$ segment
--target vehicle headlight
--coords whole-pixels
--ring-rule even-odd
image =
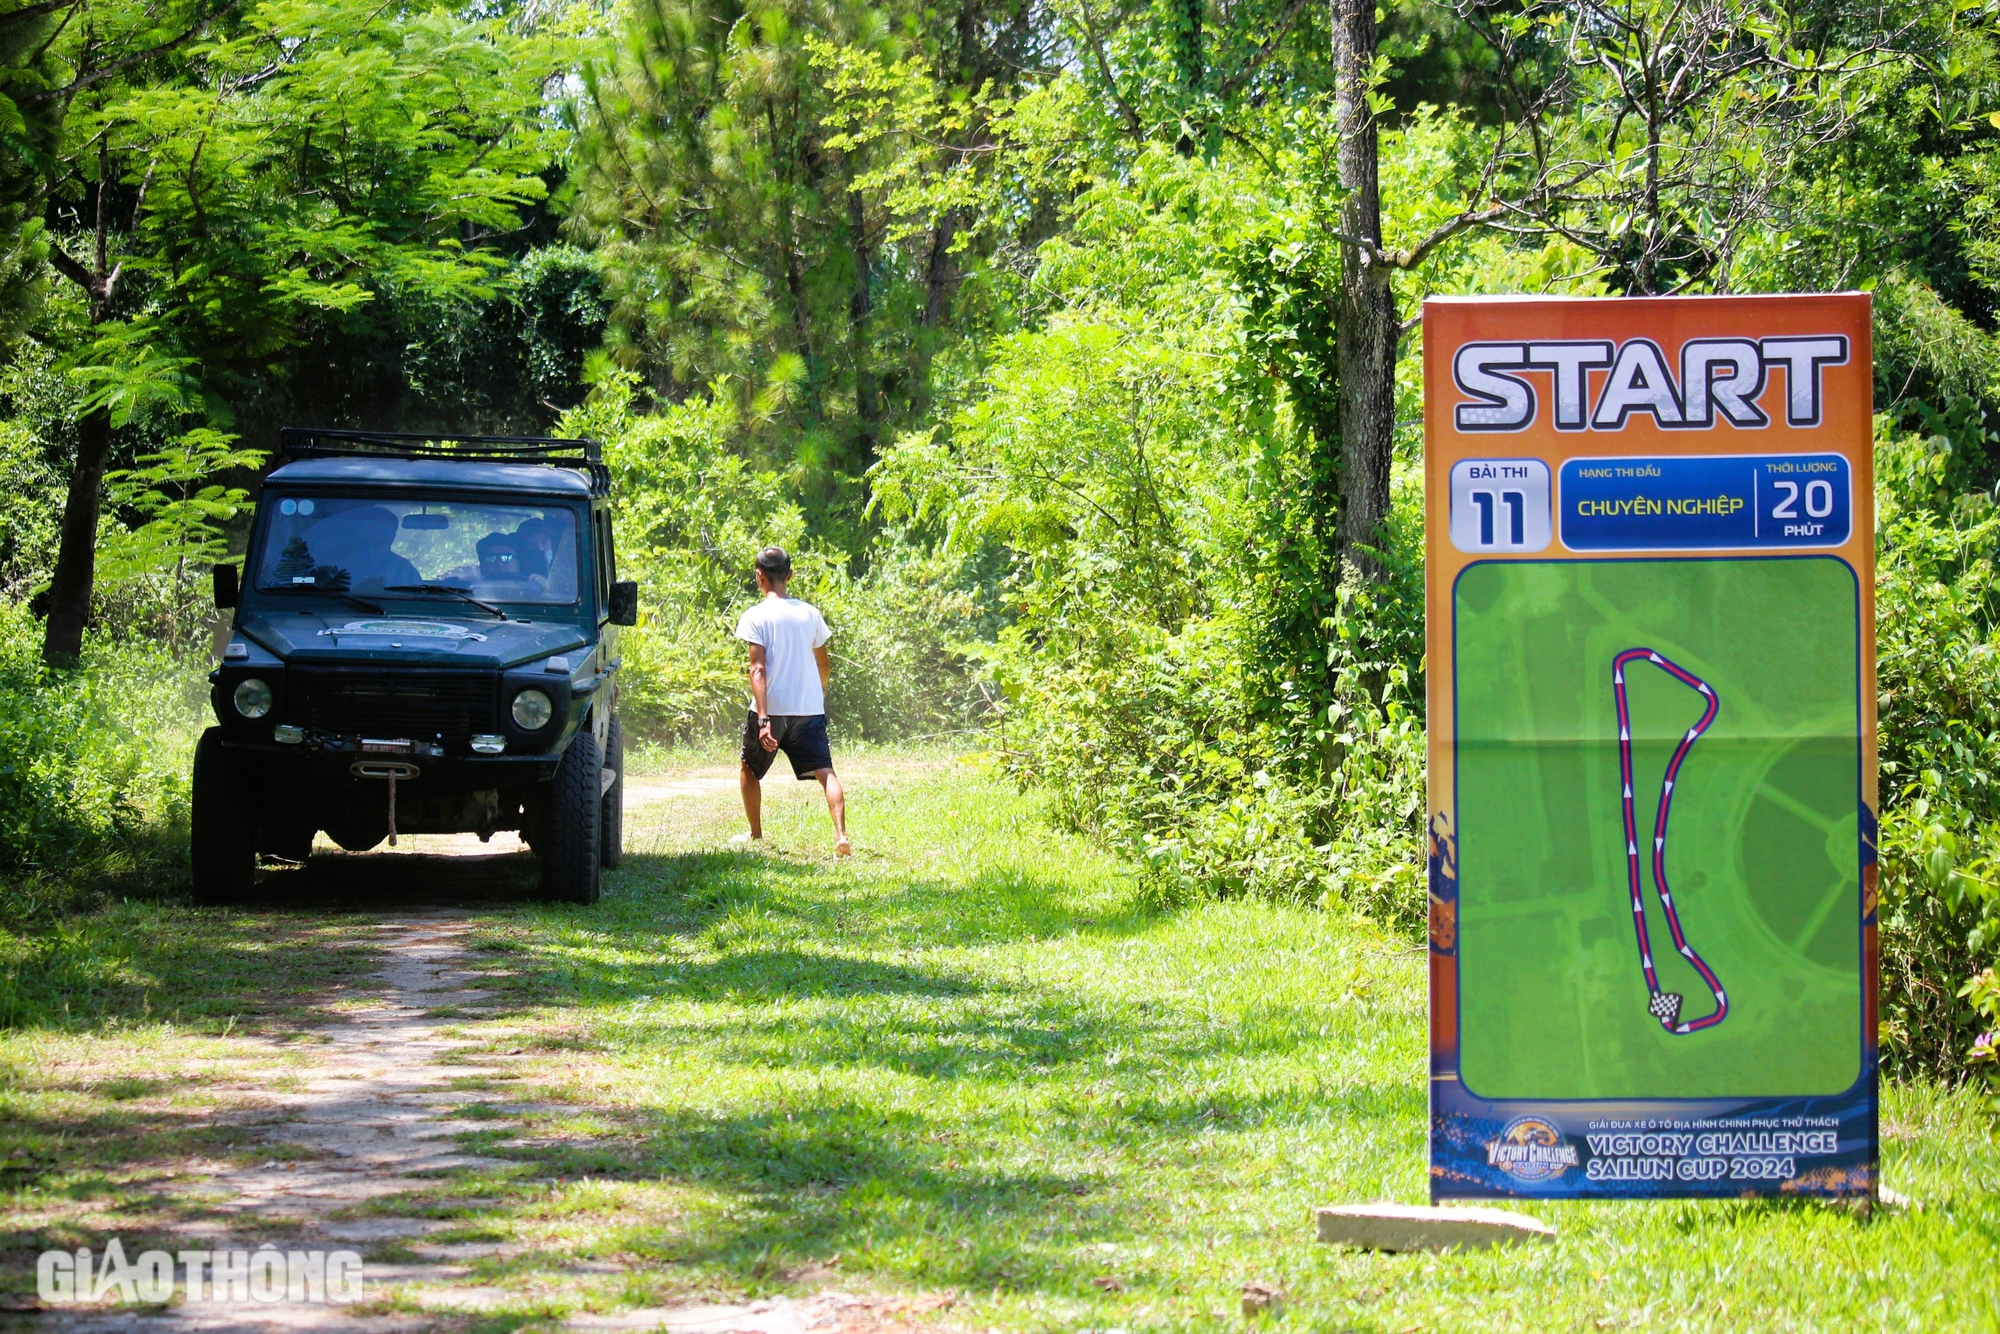
[[[547,724],[553,716],[553,705],[548,695],[538,689],[527,689],[518,693],[513,700],[511,710],[513,719],[523,730],[534,731]]]
[[[253,677],[244,679],[236,687],[233,696],[234,707],[241,716],[252,720],[262,718],[270,712],[273,702],[273,692],[265,681]]]

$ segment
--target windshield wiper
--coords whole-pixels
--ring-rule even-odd
[[[314,593],[324,596],[338,597],[363,610],[375,615],[385,615],[384,608],[354,595],[340,590],[300,584],[283,584],[261,589],[264,593],[285,594]]]
[[[383,591],[446,594],[485,610],[503,620],[510,619],[501,608],[470,595],[469,589],[448,585],[428,583],[383,586]]]

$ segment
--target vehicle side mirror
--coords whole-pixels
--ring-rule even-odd
[[[219,609],[232,609],[238,606],[239,598],[239,572],[235,565],[219,564],[213,567],[214,591],[214,604]]]
[[[616,581],[611,584],[608,606],[608,618],[614,624],[621,626],[634,626],[638,620],[639,587],[636,581]]]

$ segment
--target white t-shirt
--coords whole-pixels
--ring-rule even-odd
[[[824,693],[813,650],[827,643],[831,634],[820,612],[814,606],[794,598],[766,597],[741,615],[734,633],[739,640],[760,645],[766,650],[767,706],[770,715],[809,716],[825,713]]]

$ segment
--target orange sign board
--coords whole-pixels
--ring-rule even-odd
[[[1836,1194],[1872,1190],[1875,1177],[1875,733],[1870,305],[1864,294],[1757,297],[1430,300],[1424,307],[1434,1187],[1436,1197]]]

